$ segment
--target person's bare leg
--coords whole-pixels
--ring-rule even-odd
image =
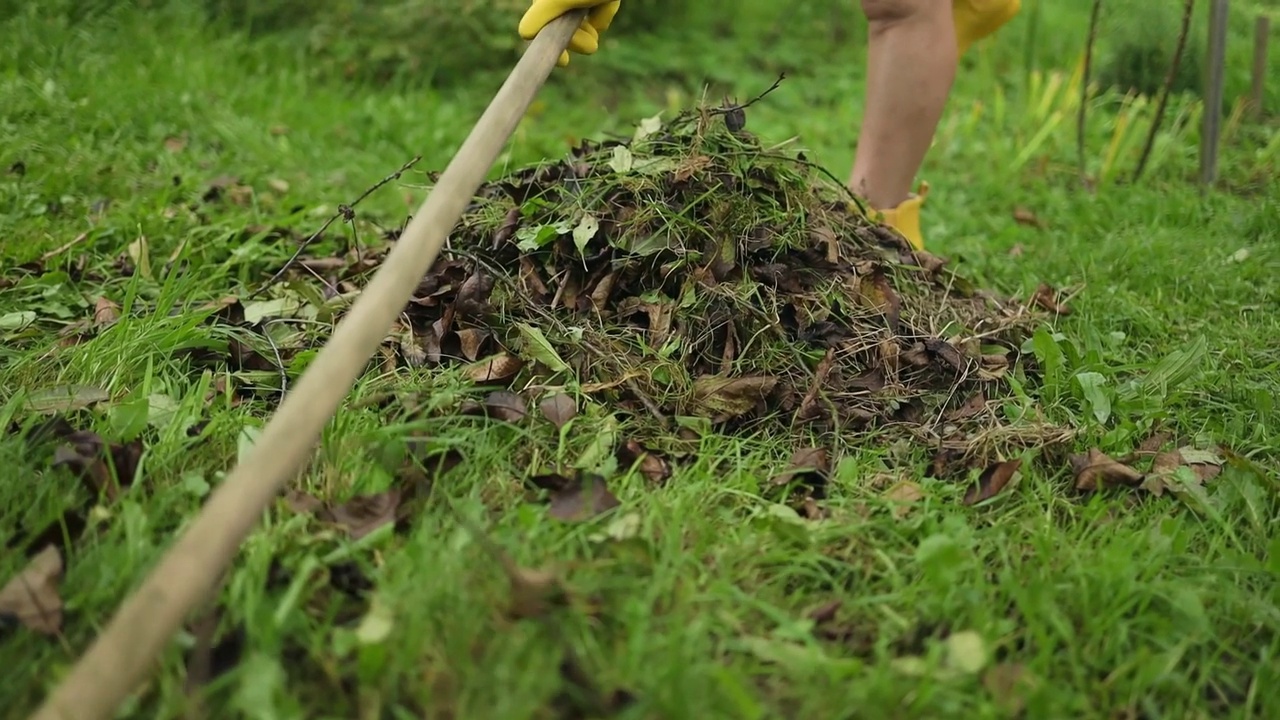
[[[869,40],[865,113],[849,184],[852,191],[864,198],[876,211],[894,208],[910,196],[912,183],[928,150],[951,89],[957,66],[957,43],[952,18],[952,0],[860,0],[869,22]]]

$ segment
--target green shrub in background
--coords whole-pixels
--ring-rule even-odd
[[[200,0],[209,18],[227,28],[252,34],[298,33],[312,59],[317,73],[383,84],[396,79],[444,83],[470,72],[510,68],[524,44],[515,32],[520,17],[529,6],[529,0],[336,0],[322,4],[300,0]],[[685,13],[686,3],[667,0],[629,0],[609,33],[621,34],[658,23],[669,24]]]
[[[1162,89],[1175,52],[1182,19],[1183,3],[1179,0],[1121,0],[1105,4],[1104,17],[1100,23],[1096,47],[1099,63],[1096,77],[1100,86],[1153,96]],[[1205,21],[1203,12],[1196,12],[1182,60],[1172,86],[1174,92],[1200,93],[1204,70]],[[1209,3],[1198,2],[1202,9]]]

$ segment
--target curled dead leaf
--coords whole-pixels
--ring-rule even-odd
[[[99,297],[95,303],[94,316],[94,326],[101,327],[113,324],[119,320],[120,306],[104,296],[105,297]]]
[[[299,514],[309,514],[321,521],[335,524],[345,529],[352,539],[358,539],[386,525],[397,521],[405,493],[400,488],[392,488],[385,491],[354,496],[342,503],[330,505],[307,493],[294,489],[286,491],[284,498],[287,507],[293,512]]]
[[[787,470],[773,479],[772,484],[779,486],[788,485],[794,482],[798,481],[812,488],[823,488],[828,480],[830,472],[830,459],[828,451],[824,448],[818,447],[798,449],[792,453]]]
[[[777,379],[770,376],[752,376],[733,378],[716,375],[702,375],[695,380],[693,391],[695,401],[706,414],[731,418],[750,412],[759,403],[763,402],[776,385]]]
[[[482,318],[488,315],[492,309],[489,299],[495,283],[494,278],[484,273],[476,271],[460,286],[454,307],[458,318]]]
[[[1117,461],[1095,448],[1084,454],[1072,454],[1069,459],[1075,479],[1075,488],[1084,491],[1093,491],[1098,489],[1101,484],[1111,484],[1133,487],[1142,483],[1143,475],[1132,468]]]
[[[658,454],[647,449],[633,439],[628,439],[618,449],[617,456],[620,466],[628,467],[637,466],[640,473],[650,481],[656,483],[661,483],[670,478],[671,474],[671,467],[667,459]]]
[[[1031,299],[1034,304],[1048,311],[1056,314],[1065,316],[1071,314],[1070,308],[1058,301],[1056,291],[1048,283],[1041,283],[1033,294]]]
[[[478,358],[484,343],[489,338],[489,331],[483,329],[469,328],[456,330],[463,356],[469,361],[474,361]]]
[[[356,496],[343,503],[333,507],[328,513],[330,519],[335,523],[345,528],[352,539],[358,539],[378,529],[384,525],[394,523],[401,503],[401,491],[393,488],[382,492]]]
[[[1022,464],[1021,458],[1012,460],[999,462],[985,469],[979,478],[977,485],[967,492],[962,501],[964,505],[972,505],[989,499],[999,494],[1007,485]]]
[[[502,353],[469,365],[466,370],[466,376],[475,383],[486,383],[507,381],[514,377],[523,366],[523,361],[516,357],[506,353]]]

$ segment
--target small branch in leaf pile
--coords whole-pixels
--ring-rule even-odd
[[[777,89],[785,78],[785,73],[781,73],[771,86],[749,101],[740,105],[727,100],[722,107],[710,109],[711,116],[724,115],[726,126],[735,133],[745,128],[746,121],[745,110]]]
[[[1194,9],[1195,0],[1185,0],[1181,26],[1174,53],[1167,73],[1154,117],[1146,138],[1143,149],[1133,174],[1132,181],[1136,184],[1143,172],[1153,147],[1156,136],[1162,123],[1173,84],[1184,55]]]
[[[291,269],[308,247],[328,229],[332,223],[341,218],[346,222],[354,222],[355,215],[354,208],[367,197],[391,182],[400,179],[404,173],[410,169],[422,159],[420,155],[406,162],[396,171],[382,179],[366,190],[350,204],[339,205],[337,212],[327,219],[322,226],[303,241],[288,261],[267,281],[260,287],[249,295],[248,299],[254,298],[273,285]]]

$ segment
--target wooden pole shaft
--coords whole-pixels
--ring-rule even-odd
[[[1225,74],[1225,53],[1227,26],[1228,0],[1212,0],[1210,7],[1208,50],[1208,64],[1205,86],[1203,124],[1200,159],[1200,182],[1206,188],[1216,182],[1219,144],[1221,129]]]
[[[104,630],[34,714],[31,720],[108,720],[155,666],[155,661],[191,609],[206,598],[244,540],[290,478],[302,469],[327,422],[331,419],[424,274],[430,269],[446,238],[467,207],[586,13],[576,10],[549,24],[527,49],[378,270],[327,343],[274,414],[249,456],[228,475],[199,513],[138,588],[125,600]]]

